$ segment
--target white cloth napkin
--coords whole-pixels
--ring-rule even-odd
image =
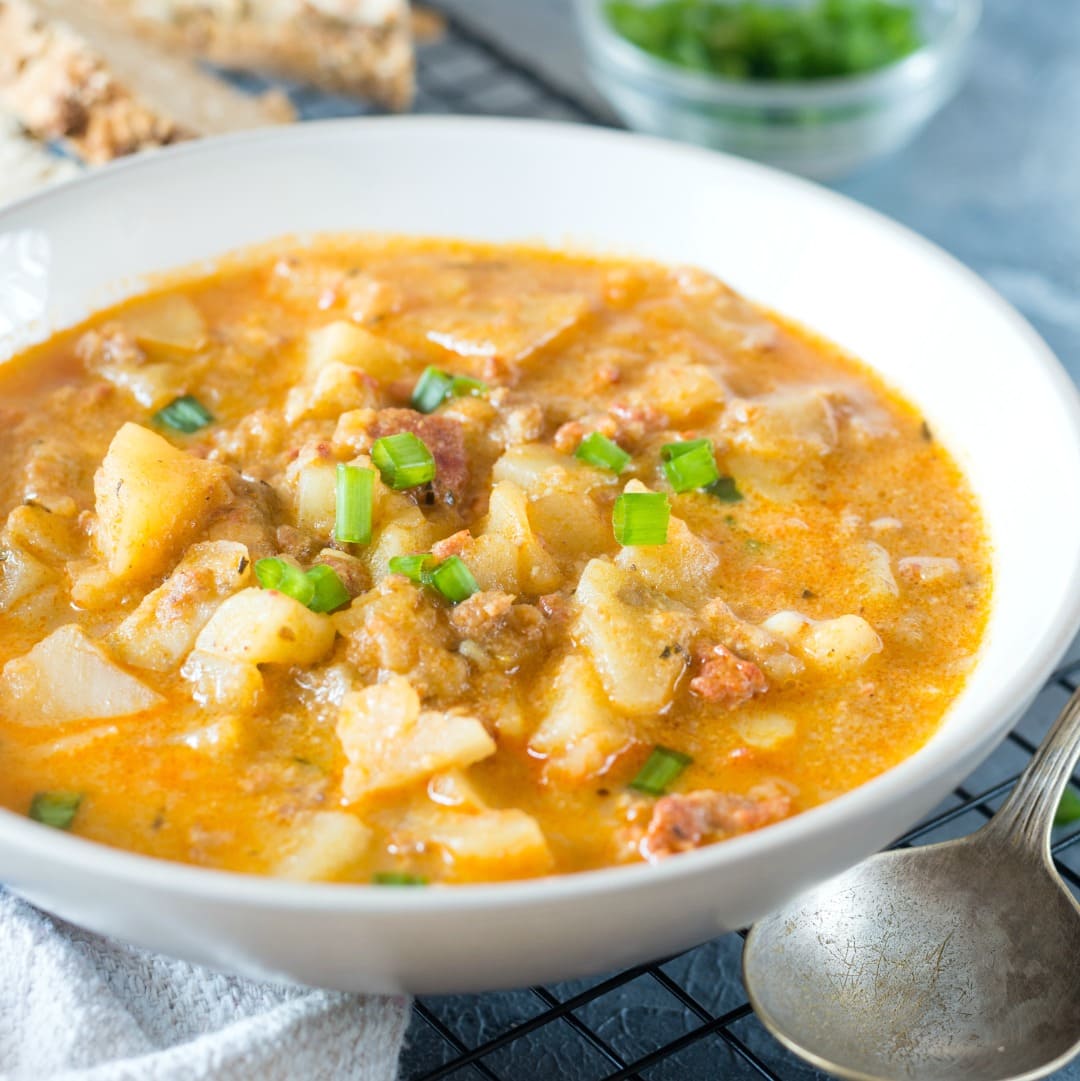
[[[0,892],[0,1081],[394,1081],[410,1007],[406,998],[365,996],[258,983],[224,975],[97,937],[51,918],[5,892]]]

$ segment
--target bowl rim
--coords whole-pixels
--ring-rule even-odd
[[[0,847],[22,852],[28,861],[144,889],[252,908],[380,916],[506,910],[644,888],[674,887],[738,863],[744,854],[765,858],[835,831],[845,820],[888,807],[915,789],[926,768],[936,763],[937,776],[965,755],[992,748],[1003,738],[1018,712],[1044,684],[1080,626],[1080,563],[1078,559],[1054,600],[1053,614],[1034,636],[1027,666],[1011,669],[993,697],[993,704],[979,709],[961,732],[934,738],[892,768],[829,801],[767,827],[654,864],[640,863],[522,880],[395,890],[368,884],[291,882],[266,876],[200,867],[130,852],[44,826],[10,809],[0,808]],[[688,169],[721,163],[730,172],[809,195],[898,239],[959,278],[978,299],[1007,321],[1026,347],[1028,363],[1035,364],[1063,401],[1070,436],[1080,463],[1080,391],[1034,328],[988,284],[955,257],[907,227],[850,198],[805,179],[735,156],[640,134],[566,122],[511,118],[413,116],[332,119],[203,139],[119,161],[26,196],[0,209],[0,233],[14,213],[44,208],[73,188],[108,186],[119,175],[159,174],[176,160],[238,152],[264,142],[296,150],[307,140],[317,142],[340,133],[362,138],[366,129],[393,127],[410,130],[409,138],[452,135],[463,126],[498,138],[519,136],[614,144],[633,142],[649,152],[684,161]],[[991,601],[991,614],[997,603],[996,589]]]
[[[601,0],[575,0],[587,52],[598,66],[617,70],[621,77],[640,80],[661,94],[709,104],[742,107],[804,108],[809,106],[840,107],[875,98],[888,98],[934,82],[953,58],[960,55],[975,33],[982,15],[982,0],[950,0],[952,8],[942,29],[913,52],[878,69],[854,75],[809,80],[769,81],[758,79],[737,79],[694,71],[654,56],[617,33],[600,12]]]

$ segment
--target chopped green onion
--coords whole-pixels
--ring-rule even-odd
[[[186,434],[191,434],[214,422],[214,416],[192,395],[185,395],[175,399],[156,413],[152,419],[158,424]]]
[[[82,794],[69,792],[39,792],[32,797],[29,809],[29,816],[32,820],[64,831],[70,828],[83,799]]]
[[[428,881],[426,877],[405,872],[378,872],[373,875],[373,884],[385,886],[422,886],[427,885]]]
[[[317,564],[308,569],[307,576],[313,587],[313,596],[306,606],[314,612],[327,613],[332,612],[350,602],[350,595],[338,574],[332,567],[324,564]]]
[[[693,761],[691,757],[681,752],[659,745],[654,748],[645,764],[630,783],[630,788],[655,796],[663,796],[670,786]]]
[[[371,541],[374,498],[374,472],[366,468],[338,463],[336,477],[336,511],[334,535],[339,542],[366,544]]]
[[[315,595],[315,585],[303,570],[283,559],[276,557],[269,557],[256,561],[254,569],[256,578],[262,588],[275,590],[288,596],[305,606],[309,606]]]
[[[592,432],[581,440],[574,454],[575,458],[593,466],[611,471],[616,474],[620,473],[631,460],[631,455],[609,438],[598,432]]]
[[[376,439],[371,449],[371,457],[386,483],[395,490],[407,489],[425,484],[434,479],[436,471],[435,461],[429,449],[420,438],[410,431]]]
[[[457,375],[452,377],[451,392],[454,397],[481,397],[487,393],[489,389],[488,385],[481,380],[466,376]]]
[[[412,392],[410,403],[416,411],[426,414],[431,413],[452,394],[453,377],[433,366],[429,366],[422,373]]]
[[[436,566],[438,561],[429,553],[417,554],[391,557],[389,561],[389,571],[394,574],[403,575],[418,584],[430,584],[431,570]]]
[[[479,586],[471,571],[459,556],[451,556],[431,572],[431,584],[448,600],[453,604],[459,603],[479,591]]]
[[[646,546],[666,544],[670,512],[668,498],[665,493],[634,492],[620,494],[614,504],[612,521],[616,540],[622,545]]]
[[[706,492],[723,502],[733,503],[742,501],[744,497],[737,487],[735,480],[732,476],[720,476],[717,480],[704,487]]]
[[[719,479],[712,442],[708,439],[699,439],[663,445],[661,449],[664,471],[675,492],[684,492],[706,487]]]
[[[1064,791],[1054,819],[1054,826],[1060,826],[1068,825],[1080,819],[1080,794],[1071,784]]]
[[[422,373],[411,395],[410,403],[416,411],[427,414],[432,412],[450,397],[480,396],[486,394],[489,388],[483,381],[471,377],[451,374],[430,365]]]

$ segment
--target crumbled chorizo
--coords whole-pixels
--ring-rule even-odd
[[[768,689],[768,681],[759,666],[738,656],[722,645],[716,644],[700,656],[701,665],[698,675],[691,679],[689,686],[692,692],[709,701],[714,701],[730,709],[734,709],[756,695],[765,693]]]
[[[791,811],[791,798],[785,794],[761,791],[744,797],[713,790],[700,790],[691,793],[666,795],[657,802],[640,848],[646,859],[654,861],[725,838],[754,830],[787,817]]]
[[[627,448],[639,443],[649,434],[666,428],[670,422],[663,414],[651,406],[638,403],[614,403],[607,412],[590,414],[565,423],[556,431],[553,442],[557,449],[565,453],[571,453],[578,445],[583,437],[593,432],[598,432]]]
[[[422,414],[410,409],[388,408],[377,411],[368,433],[371,442],[382,437],[405,432],[412,432],[425,443],[435,460],[437,472],[431,486],[438,501],[451,506],[460,505],[465,498],[469,477],[469,469],[463,429],[460,422],[448,417]]]

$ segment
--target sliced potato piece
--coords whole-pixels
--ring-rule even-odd
[[[20,601],[55,581],[57,575],[50,568],[17,545],[9,545],[0,550],[0,612],[8,611]]]
[[[125,663],[157,671],[167,671],[176,667],[191,650],[199,633],[223,600],[248,585],[252,578],[251,563],[247,548],[242,544],[229,541],[209,541],[193,545],[163,584],[145,596],[138,606],[107,638],[108,647]]]
[[[114,578],[148,577],[166,570],[183,545],[199,530],[209,514],[227,501],[231,495],[227,482],[229,471],[224,465],[196,458],[176,448],[154,432],[128,422],[118,431],[94,480],[98,521],[96,539]]]
[[[336,517],[336,464],[331,462],[313,461],[301,468],[297,476],[296,489],[296,515],[298,528],[328,539],[333,530]]]
[[[768,751],[777,749],[794,738],[797,728],[795,720],[791,717],[772,710],[749,707],[738,712],[733,719],[733,725],[739,736],[745,744],[756,749]]]
[[[340,811],[315,812],[289,829],[295,844],[294,849],[272,868],[271,873],[277,877],[302,881],[325,881],[337,878],[359,863],[367,853],[372,840],[372,831],[353,814]]]
[[[610,701],[619,709],[634,714],[656,713],[668,705],[687,666],[692,625],[688,611],[646,585],[634,572],[600,558],[590,560],[583,570],[575,595],[580,608],[573,635],[589,652]]]
[[[274,590],[247,587],[222,603],[198,636],[195,646],[198,650],[229,659],[254,664],[272,663],[310,665],[323,658],[332,649],[336,631],[329,616],[311,611],[294,599]]]
[[[441,847],[452,862],[454,877],[467,879],[490,878],[493,874],[502,879],[542,874],[552,868],[554,861],[546,839],[536,819],[520,809],[484,810],[475,814],[446,812],[432,817],[430,824],[421,828],[424,841]]]
[[[203,348],[208,339],[207,325],[199,309],[191,299],[179,293],[166,293],[140,302],[124,311],[122,318],[123,325],[144,349],[165,356],[185,357]]]
[[[36,644],[28,654],[8,662],[0,675],[0,697],[4,713],[24,725],[62,724],[73,721],[121,717],[141,713],[163,704],[165,700],[149,687],[116,665],[96,642],[90,640],[77,624],[67,624]]]
[[[571,653],[561,662],[553,684],[553,698],[529,744],[530,754],[546,759],[544,771],[546,777],[563,782],[582,783],[605,773],[617,756],[633,743],[633,732],[629,722],[612,708],[592,663],[583,654]]]
[[[343,797],[352,803],[378,793],[430,778],[433,774],[453,768],[464,768],[494,753],[497,746],[480,720],[457,712],[421,711],[419,696],[406,679],[393,675],[389,680],[346,695],[342,703],[337,724],[337,732],[348,761],[342,780]]]

